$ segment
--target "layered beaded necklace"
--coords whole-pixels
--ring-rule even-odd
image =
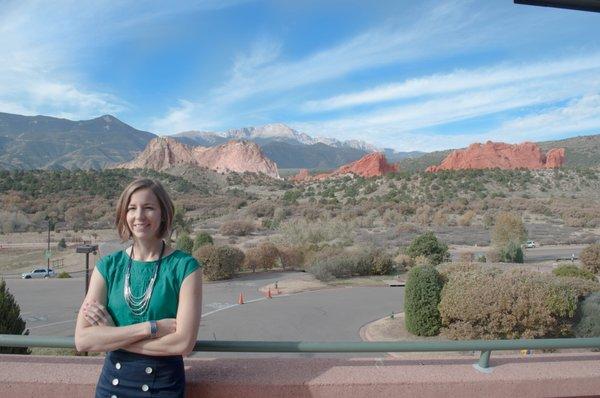
[[[134,255],[133,250],[134,245],[132,245],[131,251],[125,276],[124,291],[124,299],[133,314],[137,316],[143,315],[146,311],[153,291],[154,286],[160,267],[165,247],[165,242],[162,240],[162,246],[158,260],[155,266],[154,272],[144,293],[140,296],[134,296],[131,290],[130,281],[130,272]]]

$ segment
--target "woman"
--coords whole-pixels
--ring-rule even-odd
[[[132,245],[126,249],[108,255],[100,259],[91,277],[88,292],[78,315],[75,334],[75,344],[78,351],[108,352],[96,390],[96,397],[135,397],[139,396],[184,397],[185,379],[182,356],[187,355],[194,349],[201,316],[202,272],[199,262],[184,252],[170,248],[162,239],[170,235],[174,210],[173,203],[160,183],[147,179],[138,179],[128,185],[122,193],[117,204],[115,224],[122,241],[132,239]]]

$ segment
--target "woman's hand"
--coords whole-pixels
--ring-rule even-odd
[[[86,321],[92,325],[97,326],[114,326],[114,322],[112,318],[105,307],[101,304],[94,300],[87,301],[87,299],[83,305],[83,314]]]
[[[167,318],[156,321],[158,330],[156,338],[160,337],[164,336],[175,332],[177,327],[176,320],[175,318]]]

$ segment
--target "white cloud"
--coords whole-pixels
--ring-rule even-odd
[[[259,93],[272,92],[281,93],[299,87],[339,78],[354,72],[398,62],[418,59],[427,55],[448,53],[454,50],[483,45],[486,34],[481,31],[477,41],[468,35],[461,34],[473,24],[477,16],[467,13],[467,2],[461,1],[439,3],[432,7],[423,7],[415,18],[416,22],[408,27],[390,22],[381,27],[369,30],[337,45],[293,61],[283,62],[272,62],[248,69],[244,74],[234,64],[231,79],[216,89],[213,94],[217,97],[216,101],[223,103],[237,101]]]
[[[376,111],[358,113],[350,117],[340,117],[324,121],[293,123],[294,128],[312,135],[322,135],[346,139],[350,138],[371,140],[377,146],[391,145],[396,148],[406,150],[433,150],[457,147],[475,141],[495,140],[516,141],[529,138],[534,131],[534,123],[540,129],[544,123],[563,123],[562,132],[600,127],[599,119],[594,113],[599,114],[600,110],[594,100],[600,90],[600,75],[593,70],[587,73],[564,77],[560,79],[546,79],[488,89],[474,90],[419,101],[405,105],[389,107]],[[420,133],[436,126],[464,120],[477,118],[511,110],[522,110],[529,107],[552,104],[578,97],[586,98],[583,102],[570,102],[579,105],[556,109],[549,114],[539,115],[507,120],[501,129],[465,134],[458,132],[449,136],[431,133]],[[582,117],[587,114],[584,124]],[[575,122],[579,119],[579,125]]]
[[[177,2],[166,7],[161,1],[77,2],[69,0],[47,2],[32,0],[3,2],[0,11],[0,99],[1,111],[28,114],[41,114],[72,117],[78,119],[90,118],[106,113],[117,114],[129,108],[128,104],[109,88],[96,86],[92,76],[87,76],[81,65],[96,56],[95,52],[101,47],[148,30],[151,22],[189,12],[231,7],[250,0],[213,0]]]
[[[470,70],[460,70],[445,74],[437,74],[424,77],[410,79],[400,83],[393,83],[354,93],[339,95],[325,99],[306,102],[302,107],[307,111],[320,112],[361,105],[417,97],[483,88],[516,83],[529,80],[546,79],[580,72],[595,69],[600,72],[600,53],[599,53],[556,61],[517,65],[506,65]]]
[[[534,137],[535,139],[548,137],[549,135],[556,134],[588,131],[596,128],[600,134],[600,94],[591,94],[574,99],[564,106],[547,108],[541,111],[507,121],[489,133],[492,135],[514,137]]]

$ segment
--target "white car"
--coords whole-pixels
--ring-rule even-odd
[[[537,245],[538,244],[534,241],[530,240],[526,242],[525,247],[528,248],[535,248]]]
[[[38,268],[40,269],[35,269],[30,272],[22,273],[21,277],[23,278],[21,279],[41,278],[56,277],[55,272],[51,269],[47,270],[46,268]]]

